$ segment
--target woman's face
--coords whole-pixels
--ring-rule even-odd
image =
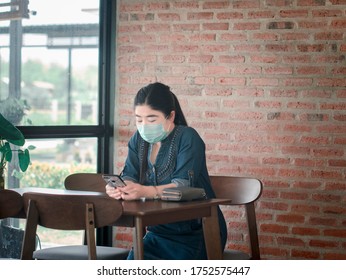
[[[146,105],[139,105],[135,107],[136,126],[137,125],[157,124],[161,123],[166,131],[171,131],[174,127],[174,121],[175,113],[173,110],[166,120],[166,117],[162,112],[157,110],[153,110],[150,106]]]

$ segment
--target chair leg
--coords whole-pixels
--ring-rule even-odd
[[[260,260],[260,254],[258,236],[256,221],[255,207],[253,203],[251,203],[246,205],[247,219],[248,226],[250,239],[251,251],[251,259],[258,260]]]
[[[27,221],[24,235],[21,255],[21,259],[24,260],[32,260],[33,258],[33,252],[35,251],[36,245],[36,234],[39,216],[38,215],[38,211],[37,209],[34,201],[30,200],[29,203],[28,208]]]
[[[96,260],[97,258],[96,253],[96,249],[95,230],[94,211],[94,208],[92,203],[87,203],[86,206],[86,216],[85,214],[86,220],[86,232],[88,249],[89,255],[89,259],[92,260]]]

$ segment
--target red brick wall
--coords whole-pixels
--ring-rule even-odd
[[[151,82],[160,81],[169,84],[180,100],[190,125],[197,129],[207,145],[207,155],[210,173],[240,176],[255,176],[264,182],[264,192],[257,204],[257,213],[261,251],[263,259],[346,259],[346,184],[345,177],[346,157],[345,153],[346,137],[346,0],[315,0],[179,1],[159,1],[119,0],[118,12],[117,57],[117,74],[116,95],[118,100],[116,118],[117,147],[116,158],[117,171],[121,170],[127,152],[126,143],[135,129],[132,107],[133,97],[139,88]],[[244,214],[241,209],[225,209],[229,222],[230,247],[245,248],[248,237],[244,230]],[[120,229],[117,234],[118,243],[128,247],[132,238],[128,229]]]

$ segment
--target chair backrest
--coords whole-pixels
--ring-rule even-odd
[[[87,242],[89,253],[89,259],[96,259],[95,228],[98,228],[113,224],[122,214],[123,210],[121,203],[105,195],[77,195],[34,193],[29,193],[23,194],[24,206],[27,216],[27,220],[24,237],[22,252],[22,259],[32,259],[32,255],[35,249],[35,236],[38,225],[48,228],[60,230],[86,230],[87,236]]]
[[[2,219],[10,217],[15,217],[22,211],[23,207],[23,201],[22,196],[18,193],[14,191],[10,190],[1,190],[0,193],[0,219]]]
[[[262,193],[263,185],[261,181],[255,178],[244,177],[222,176],[210,176],[211,183],[216,196],[216,198],[227,198],[232,200],[231,203],[227,203],[227,205],[243,205],[245,206],[250,242],[251,254],[250,259],[260,259],[260,254],[258,236],[256,217],[255,206],[254,202],[260,197]]]
[[[257,200],[261,196],[262,192],[262,182],[255,178],[244,177],[222,176],[210,176],[211,183],[214,191],[217,198],[225,198],[232,199],[231,205],[235,205],[237,204],[239,205],[251,203]]]
[[[102,174],[98,173],[75,173],[68,175],[65,179],[64,184],[66,189],[71,190],[91,191],[100,192],[105,192],[105,187],[107,183],[103,180]]]
[[[12,226],[10,221],[2,221],[1,219],[12,218],[12,217],[23,218],[23,201],[22,196],[18,193],[12,190],[4,189],[6,190],[0,190],[0,252],[0,259],[19,259],[20,257],[23,234],[22,229]]]

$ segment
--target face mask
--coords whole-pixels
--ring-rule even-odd
[[[146,141],[151,144],[159,142],[163,140],[167,137],[168,133],[168,131],[165,131],[163,125],[161,124],[144,124],[142,125],[137,125],[138,132],[139,132],[142,138]]]

